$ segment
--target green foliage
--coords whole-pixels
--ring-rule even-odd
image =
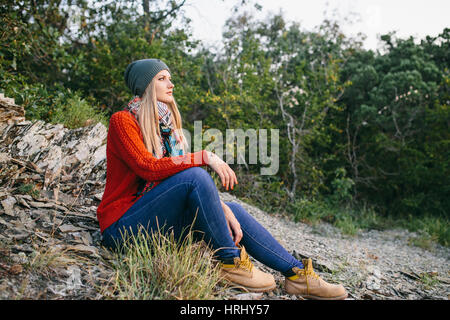
[[[352,195],[351,190],[354,185],[354,181],[350,178],[346,177],[346,170],[343,168],[338,168],[336,171],[336,177],[331,183],[334,190],[332,197],[334,201],[344,203],[353,199]]]
[[[90,124],[99,122],[103,123],[107,128],[108,126],[109,118],[104,112],[95,110],[92,106],[83,99],[76,95],[71,97],[64,102],[64,104],[59,104],[55,111],[50,118],[50,122],[55,124],[58,123],[62,124],[66,127],[72,129],[82,127]]]
[[[352,84],[343,96],[342,101],[346,108],[346,118],[342,118],[339,126],[346,129],[348,136],[342,138],[347,140],[347,149],[352,151],[351,158],[347,156],[353,177],[358,198],[364,198],[376,204],[386,213],[398,215],[449,214],[448,181],[437,177],[448,176],[448,148],[442,147],[448,144],[448,113],[448,84],[445,80],[448,76],[448,68],[443,70],[438,67],[443,61],[437,61],[429,52],[432,48],[434,55],[448,48],[448,28],[442,35],[443,44],[429,40],[426,46],[415,44],[412,38],[405,40],[395,40],[390,36],[382,37],[388,45],[387,53],[377,56],[370,52],[358,52],[352,56],[344,67],[342,73],[345,78],[349,78]]]
[[[13,77],[18,77],[28,79],[29,83],[40,83],[51,85],[63,84],[67,73],[66,69],[76,57],[72,56],[69,51],[72,43],[60,41],[67,30],[69,17],[65,11],[60,9],[54,2],[40,1],[22,0],[24,1],[9,1],[2,5],[0,17],[3,32],[0,36],[0,69]],[[73,1],[77,4],[87,3],[83,0]]]
[[[300,199],[296,199],[294,203],[290,204],[291,207],[293,207],[294,217],[294,221],[300,221],[306,223],[310,223],[314,224],[324,220],[328,222],[334,222],[334,215],[328,206],[326,202],[320,201],[315,200],[307,198],[302,198]]]

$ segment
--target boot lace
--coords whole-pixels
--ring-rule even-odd
[[[241,261],[239,266],[242,267],[250,272],[252,271],[253,265],[249,258],[247,257],[246,259],[242,260]]]
[[[320,278],[319,275],[316,274],[312,268],[310,269],[308,268],[303,271],[304,276],[307,278],[307,276],[310,276],[316,279],[319,279]]]
[[[320,278],[314,271],[312,265],[312,260],[310,259],[307,260],[303,262],[305,262],[304,267],[304,269],[299,269],[299,271],[298,273],[305,276],[305,278],[307,289],[308,294],[309,292],[309,281],[308,276],[312,277],[319,280]]]
[[[241,257],[239,265],[239,267],[242,267],[250,272],[252,271],[253,267],[253,265],[247,253],[246,252],[244,247],[242,247],[241,250]]]

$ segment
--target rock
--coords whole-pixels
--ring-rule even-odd
[[[331,273],[333,273],[333,267],[330,266],[332,265],[328,265],[325,263],[324,262],[320,263],[316,260],[312,258],[313,265],[313,269],[314,268],[322,272]],[[311,257],[308,256],[297,251],[298,250],[293,250],[292,254],[295,258],[299,260],[311,258]]]
[[[263,293],[243,293],[235,295],[234,296],[229,299],[231,300],[259,300],[263,297]]]
[[[420,276],[413,272],[400,271],[401,274],[411,279],[416,280],[420,280]]]
[[[69,290],[77,290],[81,288],[82,286],[81,275],[81,271],[79,267],[75,265],[72,265],[67,268],[68,279],[67,280],[67,285],[66,289]]]
[[[78,231],[83,230],[82,228],[74,226],[70,224],[65,224],[58,227],[61,232],[74,232]]]
[[[25,112],[22,106],[15,105],[14,99],[9,98],[5,97],[2,92],[0,95],[0,136],[4,134],[4,132],[8,130],[11,126],[17,123],[21,122],[25,120]]]
[[[377,266],[376,266],[371,265],[367,267],[367,271],[373,275],[375,277],[379,279],[381,278],[381,272]]]
[[[15,263],[22,264],[28,263],[28,258],[25,253],[26,252],[20,252],[17,254],[12,256],[12,259]]]
[[[5,163],[9,161],[10,161],[10,157],[9,157],[8,153],[1,152],[0,155],[0,163]]]
[[[378,278],[372,275],[370,277],[369,275],[366,281],[366,285],[367,289],[375,291],[380,290],[381,286],[381,280]]]
[[[14,207],[14,206],[17,202],[17,200],[12,196],[8,196],[6,199],[1,201],[4,211],[4,213],[10,216],[15,216]]]
[[[97,255],[97,257],[99,252],[98,249],[96,247],[87,245],[83,245],[79,244],[80,245],[71,246],[67,246],[66,249],[69,250],[75,251],[88,253],[90,254]]]
[[[1,149],[0,165],[14,161],[20,166],[25,166],[41,174],[44,189],[56,187],[61,176],[70,177],[72,182],[76,184],[85,179],[90,174],[94,175],[93,180],[98,181],[106,176],[106,147],[104,143],[106,139],[107,129],[102,123],[94,123],[89,126],[72,130],[65,128],[60,124],[46,124],[39,120],[29,122],[25,125],[13,125],[8,127],[8,131],[3,132],[4,140],[11,142]],[[1,99],[0,106],[3,106]],[[23,109],[20,114],[24,114]]]
[[[4,93],[0,93],[0,101],[2,101],[2,105],[4,102],[5,106],[4,104],[5,107],[9,105],[13,105],[15,104],[14,102],[15,100],[13,98],[9,98],[4,96]]]
[[[53,208],[55,207],[54,203],[52,203],[46,202],[48,203],[42,202],[31,201],[27,203],[36,208]]]
[[[21,265],[19,264],[15,264],[11,266],[9,270],[9,273],[15,275],[19,274],[23,272],[23,269]]]
[[[103,192],[99,193],[94,195],[95,200],[96,199],[100,201],[101,201],[103,196]]]
[[[0,224],[4,225],[5,226],[10,229],[14,228],[14,226],[8,222],[1,218],[0,219]]]
[[[361,298],[365,300],[375,300],[375,296],[372,294],[366,292],[366,293],[363,294]]]
[[[23,205],[23,206],[28,208],[29,209],[31,208],[29,204],[21,197],[18,197],[18,202]]]

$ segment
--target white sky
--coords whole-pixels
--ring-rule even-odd
[[[286,20],[299,22],[304,29],[311,30],[322,22],[325,16],[324,12],[328,5],[326,17],[331,18],[333,10],[336,10],[338,20],[342,21],[356,13],[359,20],[351,25],[348,23],[342,27],[346,35],[356,35],[359,31],[368,36],[364,43],[364,48],[376,50],[379,46],[379,35],[392,31],[397,31],[397,35],[402,38],[413,36],[421,40],[427,35],[435,36],[443,31],[445,27],[450,27],[450,0],[312,0],[308,1],[302,0],[256,0],[263,7],[262,11],[256,14],[257,19],[264,19],[270,11],[277,13],[282,9]],[[225,20],[232,15],[231,9],[239,0],[189,0],[185,5],[186,16],[192,19],[191,24],[194,38],[213,44],[220,45],[222,30]],[[249,10],[253,6],[248,6]]]

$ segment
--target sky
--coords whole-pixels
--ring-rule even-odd
[[[427,35],[436,36],[443,31],[445,27],[450,27],[450,0],[309,0],[255,0],[263,9],[259,12],[253,9],[256,19],[265,19],[269,12],[278,13],[281,9],[286,21],[296,21],[306,30],[312,30],[322,22],[325,17],[331,18],[334,11],[339,22],[353,16],[352,23],[344,23],[343,30],[346,35],[355,35],[359,32],[364,33],[367,37],[363,44],[366,49],[376,50],[380,48],[379,35],[393,31],[397,31],[397,36],[401,38],[412,36],[422,40]],[[189,0],[185,5],[184,9],[187,17],[192,19],[191,25],[194,38],[201,40],[209,44],[220,46],[222,31],[225,22],[232,14],[232,7],[241,0]],[[251,4],[247,8],[252,9]]]

